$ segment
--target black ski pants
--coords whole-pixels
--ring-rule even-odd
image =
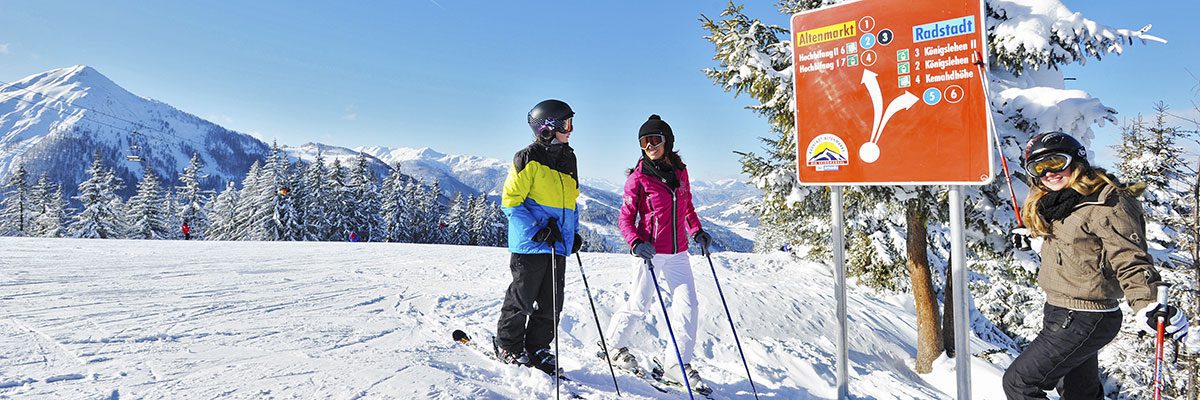
[[[557,309],[553,309],[551,262],[551,254],[511,254],[510,267],[513,279],[506,292],[497,327],[497,343],[501,348],[514,353],[525,351],[532,353],[538,349],[549,348],[556,331],[555,321],[562,308],[566,256],[555,256],[554,269],[557,280]]]
[[[1057,388],[1062,400],[1103,399],[1103,389],[1099,378],[1098,351],[1113,340],[1119,332],[1122,319],[1121,311],[1101,312],[1074,311],[1064,308],[1046,304],[1044,308],[1043,328],[1035,339],[1012,363],[1003,376],[1002,385],[1008,400],[1047,399],[1045,391]]]

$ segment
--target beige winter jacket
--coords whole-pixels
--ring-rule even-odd
[[[1145,224],[1140,201],[1127,195],[1121,195],[1109,184],[1097,193],[1086,197],[1066,219],[1050,222],[1050,234],[1044,242],[1040,252],[1042,264],[1038,276],[1038,283],[1045,292],[1048,304],[1076,310],[1101,310],[1117,308],[1120,300],[1124,296],[1132,308],[1137,311],[1155,300],[1151,283],[1161,280],[1146,249]]]

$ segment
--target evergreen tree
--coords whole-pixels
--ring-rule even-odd
[[[1169,126],[1166,120],[1168,108],[1164,103],[1157,103],[1152,121],[1146,121],[1141,117],[1122,127],[1122,142],[1115,146],[1118,159],[1116,167],[1119,177],[1128,183],[1146,183],[1146,190],[1140,198],[1145,212],[1148,225],[1147,239],[1154,247],[1164,249],[1163,253],[1176,253],[1190,247],[1191,238],[1186,234],[1193,227],[1189,220],[1192,213],[1192,186],[1195,181],[1195,174],[1184,159],[1185,150],[1178,143],[1188,139],[1188,133],[1176,126]],[[1164,261],[1173,262],[1161,256]]]
[[[244,178],[235,209],[233,230],[230,234],[230,240],[264,240],[266,235],[265,229],[267,220],[271,217],[270,205],[272,201],[265,193],[270,193],[271,187],[263,187],[263,168],[259,161],[255,160]]]
[[[318,152],[313,163],[307,165],[294,194],[301,210],[300,220],[303,228],[302,240],[311,241],[318,241],[327,240],[330,229],[327,225],[330,206],[329,201],[329,185],[325,178],[328,173],[322,153]]]
[[[384,181],[381,192],[381,208],[382,218],[381,222],[382,240],[390,242],[408,242],[412,240],[409,227],[405,225],[405,214],[409,207],[405,200],[406,186],[404,176],[400,171],[400,166],[398,162]]]
[[[468,225],[470,224],[467,203],[461,192],[457,192],[453,198],[448,208],[446,213],[442,218],[441,239],[440,243],[459,245],[463,245],[467,244],[469,240]]]
[[[41,203],[41,211],[37,216],[34,221],[35,230],[38,236],[45,237],[63,237],[67,232],[67,226],[70,216],[69,204],[64,196],[61,185],[57,184],[52,185],[48,183],[48,178],[44,175],[39,181],[39,187],[45,182],[46,190],[46,194]]]
[[[164,212],[163,225],[167,234],[163,238],[176,240],[183,239],[183,234],[181,230],[182,220],[179,216],[178,204],[174,193],[170,191],[165,191],[164,195],[162,208]]]
[[[99,151],[94,152],[94,160],[88,171],[89,178],[80,183],[77,196],[72,197],[80,202],[82,209],[79,214],[75,215],[69,229],[70,235],[79,238],[120,238],[125,226],[121,200],[115,193],[122,183],[111,169],[105,168]]]
[[[380,235],[382,223],[381,211],[382,207],[379,190],[374,173],[370,170],[365,153],[360,152],[355,160],[348,188],[352,204],[350,218],[351,229],[358,232],[360,241],[373,241],[375,236]]]
[[[206,238],[210,240],[238,240],[237,215],[240,194],[233,182],[228,182],[224,191],[217,196],[210,204],[210,209],[206,211],[210,222]]]
[[[33,198],[31,194],[26,170],[23,164],[19,164],[16,170],[9,176],[2,189],[3,198],[0,202],[0,236],[30,236],[33,229],[32,220],[34,209]]]
[[[167,226],[165,220],[166,214],[162,207],[164,203],[164,199],[160,182],[153,170],[148,166],[144,170],[143,178],[139,184],[135,195],[129,199],[127,206],[128,228],[127,237],[137,239],[164,239],[171,238],[171,228]]]
[[[200,180],[208,177],[202,173],[203,165],[198,153],[193,153],[191,160],[179,179],[182,186],[176,187],[178,206],[178,217],[181,223],[186,222],[191,227],[191,237],[201,240],[205,238],[209,224],[208,218],[205,207],[211,199],[212,193],[201,189]]]
[[[279,151],[278,147],[273,146],[273,154],[268,158],[266,167],[263,171],[261,187],[264,191],[260,196],[269,203],[264,204],[263,210],[269,211],[271,217],[262,219],[264,235],[264,240],[283,241],[290,241],[303,240],[303,229],[293,204],[293,198],[290,194],[290,187],[295,185],[290,181],[291,175],[289,170],[290,164],[286,157]],[[284,188],[288,188],[288,196],[284,194]]]
[[[324,240],[333,241],[346,241],[348,232],[352,229],[350,217],[354,203],[347,183],[346,172],[339,159],[334,159],[333,165],[329,169],[326,181],[329,190],[325,222],[327,229]]]

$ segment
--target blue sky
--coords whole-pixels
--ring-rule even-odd
[[[466,2],[445,0],[303,3],[278,1],[138,2],[121,0],[101,2],[26,1],[0,3],[0,80],[9,82],[46,70],[78,64],[90,65],[132,92],[164,102],[227,127],[292,146],[312,141],[348,147],[368,145],[426,147],[453,154],[470,154],[506,159],[531,139],[524,116],[532,105],[548,97],[568,101],[577,112],[572,143],[577,150],[582,175],[618,181],[637,158],[636,130],[649,114],[658,113],[675,128],[677,144],[696,179],[741,178],[735,151],[756,151],[769,126],[761,118],[742,108],[749,100],[737,99],[712,84],[700,71],[713,65],[711,48],[698,21],[700,14],[716,17],[726,4],[720,1],[620,2]],[[1106,25],[1136,29],[1153,22],[1153,32],[1172,43],[1129,46],[1125,55],[1066,69],[1070,87],[1087,90],[1128,116],[1148,111],[1155,100],[1164,100],[1182,112],[1192,108],[1196,82],[1184,68],[1197,60],[1194,24],[1187,18],[1200,12],[1195,2],[1154,2],[1150,9],[1112,1],[1068,1],[1066,5]],[[786,27],[787,19],[766,2],[750,7],[752,15]],[[1099,144],[1111,144],[1116,129],[1099,130]]]

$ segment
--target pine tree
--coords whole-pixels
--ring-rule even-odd
[[[89,178],[79,184],[78,195],[73,198],[81,203],[82,209],[74,218],[69,228],[70,235],[79,238],[121,238],[125,227],[122,203],[116,192],[122,183],[112,170],[105,167],[99,151],[94,152],[94,160],[88,171]]]
[[[297,188],[293,189],[298,191],[295,195],[301,211],[301,221],[303,228],[302,240],[311,241],[318,241],[327,240],[329,229],[328,224],[328,215],[330,208],[329,184],[325,179],[328,173],[323,156],[319,151],[313,163],[307,165]]]
[[[69,204],[64,197],[61,184],[49,184],[47,176],[43,175],[39,182],[39,186],[45,185],[45,195],[41,202],[41,211],[34,220],[35,231],[39,237],[63,237],[67,232],[67,226],[70,216]]]
[[[406,187],[404,176],[400,171],[400,166],[398,162],[384,181],[381,193],[382,233],[384,241],[393,242],[408,242],[412,240],[409,227],[405,224],[406,220],[405,215],[409,206],[405,199]]]
[[[19,164],[16,170],[9,176],[2,189],[3,198],[0,202],[0,236],[30,236],[33,229],[32,222],[34,208],[26,170],[23,164]]]
[[[264,240],[266,236],[265,228],[266,222],[271,216],[270,207],[271,199],[264,194],[271,189],[263,187],[263,169],[259,161],[255,160],[244,178],[236,205],[233,230],[230,234],[230,240]]]
[[[270,217],[262,219],[264,235],[264,240],[283,241],[292,241],[301,240],[303,236],[303,228],[293,204],[293,198],[290,194],[290,187],[295,185],[291,182],[290,165],[286,157],[279,151],[278,147],[273,146],[273,154],[268,158],[266,166],[261,177],[262,181],[259,186],[265,191],[261,195],[265,202],[262,209],[269,212]],[[288,188],[286,196],[284,188]]]
[[[325,222],[327,229],[324,240],[331,241],[344,241],[348,240],[347,236],[351,227],[350,215],[353,207],[352,194],[348,187],[345,169],[342,167],[339,159],[334,159],[333,165],[329,169],[326,181],[329,190],[328,195],[327,212]]]
[[[164,199],[160,182],[153,170],[148,166],[144,170],[143,178],[139,184],[135,195],[128,200],[126,213],[129,222],[127,236],[136,239],[166,239],[171,238],[171,228],[166,226],[165,218],[166,214],[163,209]]]
[[[467,202],[460,191],[454,196],[446,213],[441,220],[442,232],[440,243],[458,245],[468,244],[469,238],[468,230],[469,218],[467,207]]]
[[[210,225],[205,239],[214,240],[238,240],[237,213],[240,194],[233,182],[228,182],[226,188],[209,204],[210,208],[206,212],[209,217]]]
[[[355,160],[348,188],[353,205],[351,209],[350,220],[351,229],[359,233],[359,241],[373,241],[375,236],[380,234],[382,222],[381,211],[382,207],[379,190],[374,173],[370,170],[365,153],[360,152]]]
[[[202,241],[206,236],[209,225],[209,221],[206,212],[206,206],[211,199],[212,193],[201,189],[199,181],[207,177],[202,173],[203,165],[198,153],[193,153],[191,160],[179,179],[182,186],[176,187],[178,207],[178,217],[182,223],[186,222],[191,227],[191,236]]]

